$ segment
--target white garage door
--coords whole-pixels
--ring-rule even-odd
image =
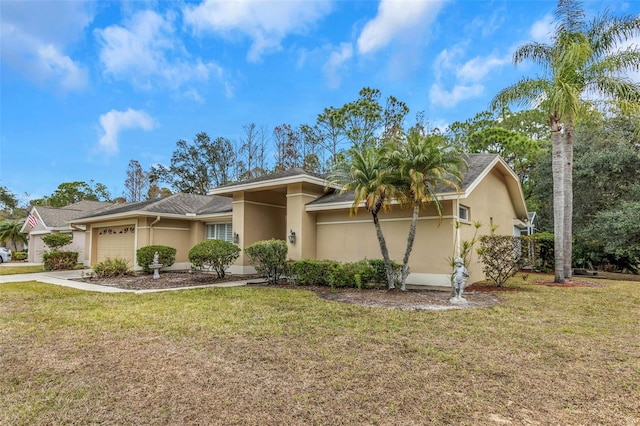
[[[135,254],[134,244],[135,238],[135,225],[120,226],[101,228],[97,229],[98,234],[96,255],[98,263],[108,258],[119,258],[129,260],[129,266],[133,269]]]

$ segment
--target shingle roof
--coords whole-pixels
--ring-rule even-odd
[[[158,200],[124,203],[115,205],[107,209],[77,218],[81,219],[136,212],[155,214],[185,215],[190,214],[201,215],[232,212],[231,199],[225,197],[178,193]]]
[[[213,189],[227,188],[231,188],[235,186],[267,181],[290,177],[299,176],[309,176],[321,179],[326,179],[326,174],[322,174],[308,171],[302,168],[293,168],[287,170],[276,172],[261,176],[224,185],[219,186]]]
[[[461,190],[463,192],[469,188],[483,172],[498,156],[497,154],[470,154],[464,157],[468,165],[468,169],[463,174],[463,181],[460,186]],[[349,192],[341,193],[337,189],[329,192],[325,195],[307,204],[312,205],[354,201],[354,192]],[[452,188],[440,188],[437,193],[446,193],[455,192]]]
[[[66,227],[68,221],[72,220],[85,215],[90,212],[96,212],[114,205],[111,203],[84,200],[61,208],[38,206],[34,207],[45,226],[51,228]]]

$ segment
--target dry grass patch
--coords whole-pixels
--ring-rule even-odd
[[[0,285],[0,424],[261,424],[570,424],[634,425],[640,422],[639,373],[640,288],[637,283],[606,281],[607,288],[554,288],[530,284],[519,278],[510,283],[521,291],[500,293],[503,303],[492,308],[440,311],[409,311],[365,307],[325,300],[308,291],[264,288],[218,288],[138,295],[126,294],[92,294],[33,282]]]

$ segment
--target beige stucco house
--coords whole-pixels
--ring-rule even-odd
[[[109,257],[127,258],[135,269],[140,269],[135,262],[135,251],[141,247],[154,244],[167,245],[177,249],[175,269],[189,268],[188,252],[191,247],[207,238],[217,238],[233,242],[242,248],[261,240],[275,238],[287,241],[290,259],[330,259],[342,261],[382,258],[370,214],[362,207],[356,215],[350,214],[354,194],[340,194],[336,188],[327,188],[324,177],[298,168],[212,189],[210,195],[176,194],[160,200],[119,205],[71,221],[72,226],[86,226],[84,264],[90,266]],[[473,221],[484,223],[479,234],[489,233],[490,225],[497,226],[497,233],[513,235],[527,228],[528,214],[519,181],[511,169],[499,156],[490,154],[475,154],[468,157],[469,168],[464,177],[460,192],[450,191],[439,193],[443,214],[440,218],[433,207],[427,207],[421,213],[410,263],[411,273],[407,283],[415,285],[449,286],[450,267],[446,259],[457,255],[461,242],[472,237],[475,231]],[[412,211],[393,205],[390,211],[379,215],[392,259],[400,262],[404,252]],[[254,272],[243,253],[230,269],[231,273],[241,274]],[[474,260],[471,265],[472,281],[484,278],[479,264]],[[455,222],[462,224],[456,229]]]
[[[79,259],[84,259],[85,237],[85,231],[84,226],[80,227],[70,225],[70,221],[78,217],[87,215],[113,205],[112,203],[101,202],[97,201],[83,200],[61,208],[38,206],[33,206],[28,213],[35,218],[35,226],[32,226],[33,221],[25,220],[21,230],[22,233],[28,234],[28,256],[27,261],[32,262],[42,262],[43,253],[48,250],[42,239],[43,236],[53,233],[66,233],[72,235],[72,243],[64,248],[66,250],[79,252]]]

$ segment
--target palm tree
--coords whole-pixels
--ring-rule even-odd
[[[441,219],[442,214],[440,203],[437,197],[437,190],[443,187],[451,187],[459,190],[458,183],[462,182],[461,168],[467,165],[460,152],[445,144],[445,139],[437,135],[430,135],[424,136],[414,131],[407,136],[405,141],[390,153],[390,165],[399,173],[397,186],[404,189],[404,196],[397,199],[408,204],[413,208],[412,216],[403,263],[401,281],[401,289],[406,291],[406,280],[409,273],[408,263],[415,239],[417,223],[421,207],[430,203],[434,204]]]
[[[7,220],[0,223],[0,242],[4,243],[8,241],[12,242],[14,247],[14,251],[17,251],[17,242],[27,243],[26,235],[20,231],[24,222],[17,221]]]
[[[536,78],[523,78],[513,85],[500,91],[491,102],[491,107],[495,109],[514,104],[523,106],[538,103],[548,116],[549,124],[552,135],[552,156],[555,269],[555,283],[564,283],[565,278],[571,278],[573,193],[572,186],[573,138],[575,121],[581,114],[585,105],[585,95],[598,95],[619,104],[627,111],[640,111],[640,83],[633,82],[624,76],[624,72],[640,69],[640,49],[635,45],[620,47],[621,42],[640,34],[640,18],[629,16],[614,18],[605,13],[587,23],[581,2],[577,0],[559,0],[555,15],[556,26],[552,38],[552,44],[529,42],[519,47],[514,53],[513,62],[517,64],[529,59],[541,66],[546,74]]]
[[[395,282],[387,245],[380,225],[378,213],[389,208],[391,200],[398,194],[398,190],[395,186],[395,177],[393,172],[384,161],[384,149],[368,147],[361,150],[350,149],[347,157],[336,164],[328,179],[329,185],[341,186],[341,193],[354,191],[354,199],[351,209],[351,215],[357,214],[358,209],[363,202],[367,211],[372,215],[377,237],[385,266],[388,286],[390,290],[395,288]]]

